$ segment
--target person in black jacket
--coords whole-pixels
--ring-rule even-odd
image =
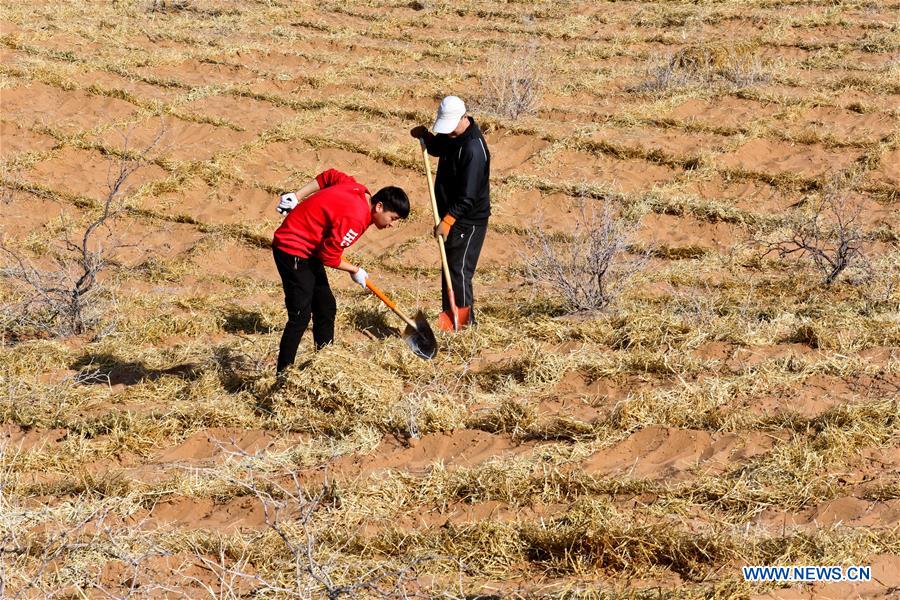
[[[439,158],[435,184],[435,192],[440,222],[435,228],[435,235],[444,239],[451,279],[457,307],[469,307],[470,323],[474,323],[474,299],[472,281],[484,241],[490,214],[489,182],[490,166],[490,152],[478,124],[467,112],[463,101],[455,96],[447,96],[440,104],[432,134],[423,126],[414,127],[410,132],[413,137],[424,140],[428,153]],[[443,282],[443,311],[450,309],[446,286]]]

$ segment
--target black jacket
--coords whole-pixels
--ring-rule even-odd
[[[490,153],[481,131],[474,119],[470,118],[470,125],[463,134],[453,139],[444,134],[436,134],[426,141],[426,147],[430,155],[440,158],[435,183],[435,192],[439,214],[441,219],[448,213],[462,224],[479,225],[487,223],[490,213],[489,185],[490,163]]]

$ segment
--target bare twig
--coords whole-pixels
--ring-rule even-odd
[[[97,321],[94,313],[101,312],[96,304],[99,290],[98,277],[108,266],[116,250],[125,245],[119,243],[106,248],[98,238],[100,230],[106,230],[108,239],[112,236],[111,223],[125,211],[124,197],[128,189],[126,183],[132,174],[147,163],[151,152],[163,137],[164,129],[137,157],[127,151],[128,134],[124,134],[125,148],[117,162],[110,162],[108,177],[108,191],[100,206],[99,214],[86,226],[79,239],[74,240],[67,235],[59,242],[54,260],[57,268],[40,268],[4,240],[0,240],[0,252],[5,258],[0,274],[17,283],[24,296],[16,305],[7,307],[2,325],[4,330],[19,328],[36,329],[52,336],[80,335],[92,327]]]
[[[518,49],[494,54],[483,77],[482,94],[475,103],[480,110],[506,118],[513,119],[536,112],[539,104],[543,82],[538,61],[537,43],[531,43]]]
[[[774,254],[783,259],[794,255],[807,258],[823,275],[823,285],[830,286],[849,266],[865,265],[866,259],[863,251],[866,235],[859,222],[863,206],[850,197],[841,177],[837,177],[821,197],[813,201],[806,212],[800,207],[793,216],[788,226],[775,240],[762,243],[762,257]]]
[[[626,258],[626,250],[630,241],[634,226],[615,216],[609,202],[604,200],[599,215],[588,199],[581,198],[571,236],[548,233],[540,223],[529,230],[525,241],[528,252],[524,257],[526,276],[529,281],[536,284],[549,284],[559,292],[569,309],[574,312],[599,310],[607,306],[620,290],[622,283],[640,269],[644,261],[644,257]]]

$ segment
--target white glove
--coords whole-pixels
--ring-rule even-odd
[[[368,277],[367,273],[363,268],[359,268],[357,272],[351,274],[352,280],[363,288],[366,289],[366,281]]]
[[[299,202],[295,193],[286,193],[281,196],[280,201],[276,209],[278,213],[285,215],[292,211],[296,207]]]

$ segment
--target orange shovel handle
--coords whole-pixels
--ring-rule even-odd
[[[404,321],[414,329],[417,329],[415,322],[402,312],[392,300],[372,282],[370,278],[366,278],[366,287],[371,291],[390,309],[394,312]]]

